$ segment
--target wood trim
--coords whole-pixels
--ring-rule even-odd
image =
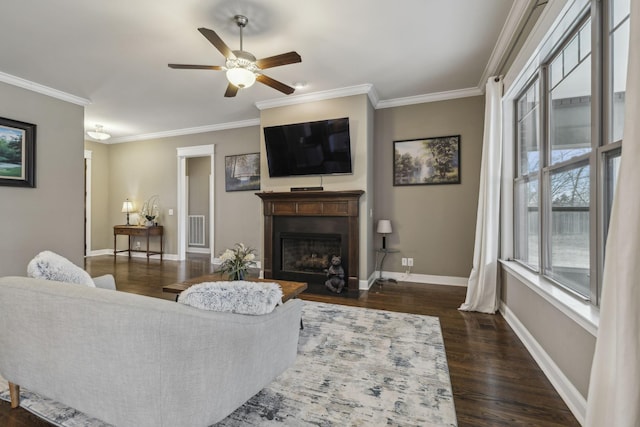
[[[11,404],[11,408],[15,409],[19,407],[20,403],[20,386],[11,382],[8,382],[10,395]]]
[[[364,191],[360,190],[352,190],[350,191],[318,191],[266,192],[254,193],[263,200],[264,225],[263,272],[265,278],[273,278],[273,217],[277,216],[338,217],[346,217],[348,224],[348,244],[349,274],[347,280],[347,291],[359,293],[359,200]]]
[[[365,192],[361,190],[354,191],[317,191],[301,192],[267,192],[257,193],[255,194],[263,200],[263,211],[265,217],[270,216],[286,215],[293,216],[341,216],[358,217],[359,211],[359,198]]]

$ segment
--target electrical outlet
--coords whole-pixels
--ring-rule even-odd
[[[174,214],[174,213],[173,209],[169,209],[168,212],[169,216],[173,216]]]
[[[408,266],[411,267],[414,265],[414,259],[412,258],[408,258],[407,263]]]
[[[407,258],[402,258],[401,261],[402,262],[402,266],[407,266]]]
[[[139,250],[141,246],[140,242],[138,240],[135,244],[135,249]]]

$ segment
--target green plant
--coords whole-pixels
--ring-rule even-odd
[[[256,265],[255,258],[255,249],[252,248],[241,243],[236,243],[234,249],[227,249],[221,254],[219,258],[222,262],[219,272],[227,273],[230,279],[240,279],[244,278],[249,268]]]

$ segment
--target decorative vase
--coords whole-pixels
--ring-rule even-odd
[[[147,227],[151,227],[154,226],[154,222],[153,221],[147,220],[145,224]]]
[[[234,282],[236,280],[244,280],[245,276],[245,272],[243,271],[238,271],[234,273],[233,278]]]

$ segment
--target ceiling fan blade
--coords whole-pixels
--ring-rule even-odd
[[[225,58],[230,58],[235,59],[236,57],[232,51],[218,35],[212,30],[202,27],[197,29],[202,35],[220,51]]]
[[[227,87],[226,91],[224,95],[226,97],[235,97],[239,89],[234,85],[230,83],[229,83]]]
[[[294,92],[295,89],[282,83],[263,74],[257,76],[256,80],[264,84],[284,93],[288,95]]]
[[[208,65],[199,65],[179,64],[168,64],[169,67],[175,69],[196,69],[217,70],[222,70],[223,68],[222,66]]]
[[[288,52],[278,55],[257,60],[256,64],[259,68],[264,69],[285,65],[295,63],[301,62],[301,56],[295,51]]]

